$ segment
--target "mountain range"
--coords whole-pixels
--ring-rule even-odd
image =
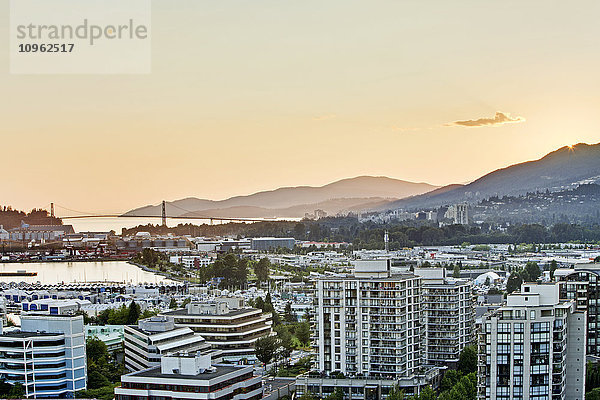
[[[218,201],[195,198],[188,198],[166,203],[166,212],[168,216],[225,217],[254,218],[269,218],[278,217],[299,218],[320,209],[331,215],[346,211],[357,211],[379,207],[392,201],[429,192],[439,187],[425,183],[416,183],[385,177],[361,176],[353,178],[344,179],[319,187],[306,186],[286,187],[244,196],[238,196]],[[147,206],[129,211],[124,215],[133,216],[151,216],[161,215],[161,204]]]
[[[545,191],[558,191],[576,187],[580,184],[600,182],[600,143],[592,145],[581,143],[573,146],[566,146],[552,152],[537,160],[517,164],[491,172],[466,185],[454,185],[450,188],[446,187],[424,194],[388,203],[376,209],[395,209],[400,208],[408,210],[437,207],[462,202],[475,203],[491,196],[520,195],[528,192]]]
[[[320,187],[307,186],[287,187],[217,201],[197,198],[188,198],[165,203],[168,216],[255,218],[300,218],[317,210],[324,210],[329,216],[341,213],[367,211],[380,211],[399,208],[413,210],[432,208],[462,202],[474,203],[492,196],[517,195],[538,191],[558,191],[576,187],[580,184],[600,182],[600,144],[592,145],[581,143],[574,146],[565,146],[537,160],[512,165],[489,173],[466,185],[454,184],[440,187],[424,183],[416,183],[385,177],[362,176],[340,180]],[[146,206],[126,212],[127,216],[161,216],[161,204]]]

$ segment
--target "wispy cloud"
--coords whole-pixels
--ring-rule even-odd
[[[321,121],[328,120],[336,118],[337,115],[335,114],[324,114],[326,115],[321,115],[313,117],[312,119],[315,121]]]
[[[498,110],[493,118],[481,118],[473,120],[462,120],[446,123],[445,126],[453,126],[476,127],[493,126],[497,126],[510,123],[517,123],[526,122],[525,118],[519,116],[513,117],[506,113],[500,112]]]

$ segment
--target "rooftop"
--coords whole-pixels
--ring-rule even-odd
[[[241,367],[237,367],[226,365],[215,365],[217,371],[200,373],[196,375],[168,374],[162,374],[160,366],[155,367],[126,375],[129,376],[153,378],[176,379],[180,379],[184,380],[188,379],[205,380],[213,379],[224,375],[235,372],[241,369]]]
[[[0,336],[0,340],[4,338],[12,338],[10,339],[19,338],[26,338],[41,337],[39,338],[48,337],[54,337],[59,336],[64,334],[60,333],[37,332],[13,331],[9,332],[5,332]]]
[[[229,313],[223,314],[189,314],[187,309],[185,307],[184,309],[180,309],[166,312],[162,313],[163,315],[178,316],[194,315],[201,316],[229,317],[232,317],[246,314],[251,312],[262,311],[255,308],[248,308],[230,311]]]

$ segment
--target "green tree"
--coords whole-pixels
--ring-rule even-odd
[[[512,272],[507,281],[506,290],[509,294],[517,290],[519,290],[523,281],[519,273],[515,272]]]
[[[304,224],[299,222],[294,227],[294,238],[298,240],[302,240],[305,238],[306,234],[306,228]]]
[[[591,390],[585,393],[585,400],[600,400],[600,388],[595,388]]]
[[[169,309],[173,310],[178,308],[178,306],[177,302],[174,297],[171,297],[169,305]]]
[[[87,359],[92,362],[99,363],[106,363],[109,358],[109,353],[106,344],[97,338],[94,337],[87,340],[86,347],[86,351]]]
[[[295,332],[296,336],[301,343],[301,344],[305,345],[309,345],[310,343],[310,326],[309,322],[304,321],[304,322],[299,323],[297,327]]]
[[[453,273],[453,277],[456,278],[460,278],[460,266],[458,265],[454,265]]]
[[[436,400],[437,397],[434,390],[429,386],[425,386],[421,391],[415,398],[415,400]]]
[[[554,280],[554,274],[556,270],[558,267],[558,263],[553,259],[550,264],[549,273],[550,271],[550,279],[553,280]]]
[[[76,398],[89,399],[109,400],[113,400],[115,396],[114,395],[114,389],[115,385],[108,385],[98,389],[94,389],[82,390],[76,392]]]
[[[254,307],[262,310],[265,311],[265,304],[263,299],[260,296],[256,298],[254,305]]]
[[[280,325],[276,330],[279,343],[279,354],[281,358],[285,359],[289,358],[294,347],[291,334],[285,325]]]
[[[462,374],[460,371],[452,369],[447,369],[444,374],[440,386],[440,391],[447,391],[451,390],[454,385],[459,381],[462,376]]]
[[[277,350],[279,344],[277,339],[273,336],[267,336],[257,339],[254,346],[257,359],[266,365],[272,360]]]
[[[129,306],[128,311],[126,322],[127,325],[132,325],[137,323],[139,319],[141,314],[140,307],[133,299]]]
[[[340,387],[336,387],[336,388],[333,393],[326,397],[327,400],[344,400],[344,393],[342,389]]]
[[[541,274],[540,268],[536,262],[528,262],[522,272],[521,275],[523,282],[533,282],[537,281],[537,280]]]
[[[17,382],[10,389],[7,397],[11,399],[20,399],[25,397],[25,388],[21,383]]]
[[[92,369],[92,370],[88,372],[88,380],[87,387],[90,389],[98,389],[102,387],[110,385],[111,383],[108,378],[96,369]]]
[[[285,322],[290,323],[296,322],[297,320],[295,316],[292,311],[291,304],[290,302],[287,302],[285,307],[284,314],[284,318]]]
[[[472,345],[467,346],[461,351],[458,362],[457,367],[459,371],[466,375],[477,371],[477,355],[476,346]]]
[[[254,272],[259,282],[267,282],[269,279],[269,270],[271,266],[269,259],[265,257],[260,260],[259,261],[259,262],[255,264],[254,268]]]
[[[387,400],[404,400],[405,396],[405,391],[400,388],[396,385],[395,385],[390,388],[390,389],[388,393]]]

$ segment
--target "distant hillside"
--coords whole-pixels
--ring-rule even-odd
[[[219,201],[191,198],[173,201],[166,204],[167,215],[180,216],[185,214],[206,215],[213,209],[232,217],[241,217],[241,215],[232,215],[236,212],[266,214],[281,217],[303,217],[305,212],[312,212],[316,209],[322,209],[332,215],[345,210],[359,211],[364,203],[364,209],[379,206],[386,201],[390,201],[429,192],[439,187],[423,183],[415,183],[379,176],[360,176],[355,178],[343,179],[324,186],[307,186],[287,187],[253,194],[245,196],[238,196]],[[142,207],[128,212],[124,215],[161,215],[161,204]],[[330,201],[344,199],[349,201],[336,203]]]
[[[535,223],[548,226],[556,223],[577,224],[585,226],[592,226],[600,223],[600,185],[594,184],[585,184],[573,189],[563,190],[555,192],[545,191],[518,196],[491,197],[478,203],[470,208],[470,214],[473,220],[494,223],[504,223],[508,222],[512,225],[517,225],[525,223],[530,224]]]
[[[330,184],[318,187],[305,186],[280,188],[275,190],[260,192],[250,195],[233,197],[225,200],[216,201],[194,198],[188,198],[166,203],[167,215],[176,216],[192,213],[196,215],[206,215],[212,210],[216,210],[220,213],[225,213],[232,217],[243,217],[240,215],[232,215],[236,212],[266,214],[284,217],[303,217],[305,212],[312,212],[316,209],[320,208],[332,214],[349,209],[356,211],[365,203],[365,208],[379,206],[386,200],[393,200],[422,194],[438,188],[426,183],[415,183],[384,177],[361,176],[337,181]],[[130,211],[125,214],[134,216],[161,215],[161,205],[152,205]],[[323,203],[337,199],[345,199],[349,202],[329,203],[323,206]]]
[[[590,145],[581,143],[571,147],[566,146],[548,154],[539,160],[521,163],[497,170],[486,175],[469,184],[444,191],[442,187],[438,193],[432,192],[397,201],[385,205],[385,209],[402,208],[406,209],[429,208],[460,202],[474,203],[491,196],[518,195],[530,192],[550,190],[555,191],[577,187],[579,184],[600,182],[600,144]]]
[[[307,213],[312,214],[316,210],[323,210],[329,215],[335,215],[342,212],[346,213],[351,212],[355,212],[376,207],[380,207],[390,202],[390,199],[376,198],[359,198],[345,199],[335,199],[313,204],[305,204],[284,208],[270,209],[262,207],[248,206],[238,206],[221,209],[215,209],[201,210],[190,213],[184,214],[184,216],[203,218],[203,216],[222,217],[259,218],[296,218],[304,216]]]
[[[21,222],[31,225],[62,225],[63,223],[61,219],[50,216],[47,210],[39,209],[33,209],[28,213],[21,211],[12,209],[11,207],[5,206],[0,207],[0,226],[7,230],[21,226]]]

